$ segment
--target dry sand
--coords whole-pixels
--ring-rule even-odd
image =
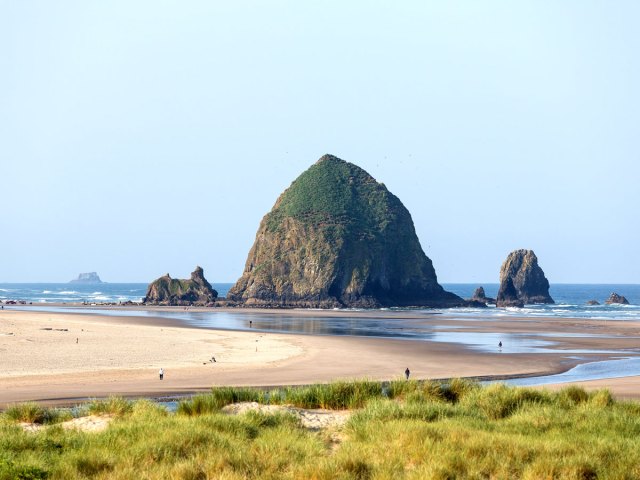
[[[137,396],[165,396],[205,391],[214,385],[246,385],[263,386],[325,382],[337,379],[367,378],[385,380],[401,377],[406,367],[410,367],[413,378],[490,377],[558,373],[582,361],[607,358],[606,354],[590,354],[577,361],[562,350],[578,348],[613,349],[633,349],[638,343],[640,328],[625,322],[587,322],[570,319],[463,319],[440,315],[427,317],[408,312],[401,314],[380,312],[375,315],[409,317],[439,325],[443,328],[465,326],[469,331],[527,333],[551,332],[594,333],[607,338],[559,338],[555,352],[542,354],[519,354],[483,353],[453,344],[418,341],[349,337],[300,335],[187,328],[174,321],[163,319],[15,311],[5,310],[0,311],[0,406],[15,402],[35,400],[50,404],[66,404],[87,398],[114,395]],[[614,393],[627,397],[640,397],[640,379],[631,378],[589,383],[588,388],[611,387]],[[310,314],[332,316],[333,312],[310,312],[295,310],[278,313],[301,316]],[[164,380],[159,380],[158,371],[161,366],[165,372]]]

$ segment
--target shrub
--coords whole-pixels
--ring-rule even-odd
[[[561,404],[567,407],[577,405],[589,401],[589,395],[583,388],[575,386],[571,386],[561,390],[559,393],[559,400]]]
[[[465,396],[463,400],[463,404],[469,407],[477,407],[487,418],[495,420],[508,417],[525,404],[534,404],[546,402],[547,397],[544,392],[532,389],[509,387],[503,384],[493,384],[486,387],[474,390],[472,394]]]
[[[28,403],[19,404],[10,406],[3,414],[12,421],[40,424],[51,424],[56,423],[70,419],[72,416],[70,412],[66,410],[62,410],[43,407],[34,402],[26,402]]]
[[[121,397],[109,397],[106,399],[94,399],[85,407],[90,414],[98,415],[103,414],[109,414],[117,416],[122,416],[132,412],[133,408],[133,402]]]

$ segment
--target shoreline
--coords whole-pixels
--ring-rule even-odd
[[[450,315],[408,311],[349,312],[349,316],[386,319],[402,318],[435,325],[454,331],[463,324],[467,332],[498,332],[533,336],[553,330],[572,333],[578,336],[553,339],[558,342],[549,354],[481,352],[456,343],[384,338],[196,328],[166,317],[108,316],[86,312],[82,306],[77,313],[51,313],[46,311],[7,309],[0,310],[0,348],[4,361],[0,368],[0,406],[31,400],[49,404],[59,404],[117,395],[128,397],[164,397],[199,393],[219,385],[266,387],[277,385],[299,385],[366,378],[383,381],[401,377],[408,365],[415,379],[442,379],[460,377],[494,380],[555,374],[579,364],[628,354],[640,341],[640,327],[623,321],[592,321],[587,324],[581,319],[504,318],[458,318]],[[625,398],[640,398],[640,382],[625,378],[585,384],[589,389],[611,385]],[[230,312],[303,316],[344,317],[345,311],[265,310],[230,308]],[[592,353],[573,358],[566,351],[577,348],[610,349],[612,345],[623,353]],[[165,379],[160,383],[156,373],[161,366],[165,369]],[[207,363],[211,356],[216,356],[217,363]],[[596,334],[591,337],[580,337],[581,334]]]

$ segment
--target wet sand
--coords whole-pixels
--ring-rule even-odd
[[[557,337],[553,351],[544,354],[530,353],[505,354],[496,347],[495,351],[479,351],[451,343],[356,337],[325,336],[186,328],[180,322],[164,318],[116,317],[82,314],[14,311],[6,309],[0,312],[0,407],[15,402],[35,400],[51,404],[68,404],[82,399],[112,395],[137,396],[168,396],[204,391],[215,385],[261,386],[305,384],[343,379],[366,378],[380,380],[400,378],[407,366],[411,369],[412,378],[491,377],[553,374],[582,362],[612,357],[597,350],[632,350],[639,344],[640,327],[628,322],[605,322],[542,318],[504,319],[457,318],[449,315],[418,315],[412,312],[366,312],[367,316],[415,318],[454,330],[463,326],[467,331],[533,334],[556,332],[594,335],[586,337]],[[640,398],[640,380],[617,379],[599,382],[594,387],[610,387],[615,394],[630,398]],[[345,316],[344,312],[282,310],[281,315]],[[563,351],[587,347],[595,351],[576,358]],[[158,371],[161,366],[165,372],[164,380],[159,380]],[[362,316],[363,312],[349,312],[350,316]]]

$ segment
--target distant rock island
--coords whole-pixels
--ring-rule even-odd
[[[87,273],[80,273],[77,278],[70,281],[69,283],[76,283],[95,284],[106,283],[102,282],[100,278],[96,272],[89,272]]]
[[[433,265],[420,246],[410,214],[401,201],[361,168],[331,155],[325,155],[299,176],[277,200],[273,208],[261,221],[254,244],[249,253],[243,275],[228,293],[227,299],[249,306],[330,308],[339,307],[370,308],[400,306],[450,307],[466,304],[460,297],[443,289],[438,283]]]
[[[533,251],[521,249],[510,253],[500,269],[500,285],[497,297],[497,307],[517,306],[521,308],[525,304],[553,304],[554,300],[549,296],[549,283],[543,271],[539,266],[537,257]]]
[[[217,299],[218,293],[209,283],[205,278],[201,267],[197,266],[192,274],[190,279],[172,279],[168,273],[152,282],[148,287],[143,303],[157,305],[186,306],[194,305],[205,306],[212,304]]]

